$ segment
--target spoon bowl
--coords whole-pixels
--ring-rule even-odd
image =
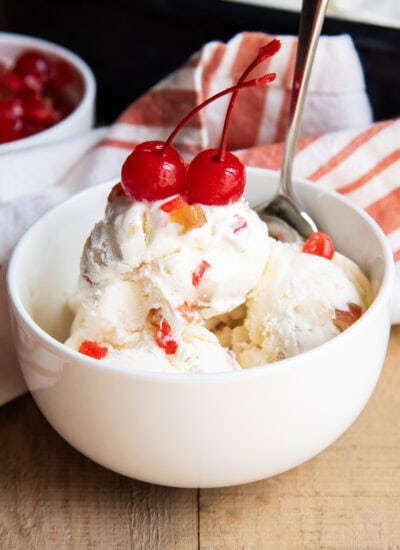
[[[283,194],[277,194],[271,202],[260,205],[256,209],[259,216],[268,226],[269,234],[278,240],[285,242],[300,242],[308,238],[310,235],[318,230],[314,220],[289,197]]]

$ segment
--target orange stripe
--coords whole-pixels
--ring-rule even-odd
[[[400,187],[395,189],[379,200],[369,206],[365,209],[377,222],[381,227],[385,234],[389,234],[400,227]]]
[[[400,260],[400,249],[398,250],[393,253],[394,259],[395,263],[396,262]]]
[[[227,146],[228,149],[233,150],[241,149],[254,146],[257,142],[258,135],[264,109],[265,102],[268,91],[268,86],[241,90],[237,98],[230,125]],[[243,37],[231,70],[231,77],[233,82],[237,82],[245,68],[250,64],[255,57],[260,47],[273,38],[262,33],[243,33]],[[268,72],[271,60],[268,59],[251,73],[251,78],[255,78]]]
[[[124,149],[132,149],[139,143],[135,141],[119,140],[111,138],[106,138],[102,140],[95,146],[98,147],[108,147],[106,146]]]
[[[310,175],[309,179],[316,181],[335,169],[338,165],[346,160],[349,156],[380,132],[395,122],[394,120],[391,120],[375,124],[352,139],[347,145]]]
[[[175,126],[197,105],[197,94],[194,90],[168,89],[151,90],[136,101],[117,119],[117,123],[123,123],[150,126]],[[196,114],[186,125],[190,127],[198,128],[202,125],[199,118]]]
[[[280,112],[275,136],[274,141],[276,142],[283,141],[285,136],[290,104],[291,87],[294,70],[298,38],[293,38],[290,54],[282,83],[283,85],[284,94]]]
[[[355,190],[356,189],[361,187],[369,181],[385,170],[400,159],[400,149],[397,149],[390,154],[382,159],[374,166],[362,176],[351,182],[341,187],[337,188],[338,192],[345,194]]]
[[[134,148],[139,142],[135,141],[121,140],[110,138],[105,138],[96,145],[96,147],[112,147],[122,149],[126,149],[130,150]],[[200,145],[189,144],[182,142],[180,144],[178,140],[173,144],[181,153],[193,155],[197,154],[201,149]]]

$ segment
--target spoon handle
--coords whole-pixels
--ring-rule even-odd
[[[300,126],[303,109],[310,75],[313,62],[327,7],[329,0],[303,0],[299,28],[298,41],[295,66],[293,78],[284,150],[283,154],[282,167],[280,175],[280,185],[282,194],[293,197],[292,182],[292,169],[294,153]]]

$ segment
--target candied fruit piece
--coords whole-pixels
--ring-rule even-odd
[[[248,226],[247,221],[241,216],[237,214],[234,217],[233,227],[233,231],[235,234]]]
[[[169,213],[175,210],[187,205],[187,203],[182,196],[183,195],[178,195],[173,198],[162,204],[160,207],[162,211]]]
[[[176,223],[182,226],[181,234],[184,234],[193,229],[202,226],[208,221],[203,210],[199,204],[187,204],[179,208],[173,210],[169,213],[169,217],[171,222]]]
[[[178,346],[177,342],[172,338],[171,333],[171,328],[168,322],[164,319],[162,319],[156,331],[155,336],[155,340],[158,346],[163,349],[167,355],[175,354],[177,350]]]
[[[189,323],[193,322],[195,319],[196,315],[196,311],[194,306],[185,300],[184,302],[177,307],[177,310],[180,314],[183,319]]]
[[[311,235],[307,239],[303,245],[303,252],[320,256],[325,258],[329,260],[333,257],[335,251],[334,246],[330,237],[325,233],[321,231],[317,231]]]
[[[332,323],[342,332],[345,330],[360,318],[362,311],[361,307],[357,304],[353,303],[348,303],[349,310],[345,310],[335,309],[335,317]]]
[[[105,346],[99,346],[96,342],[88,340],[83,340],[78,349],[79,352],[86,355],[96,359],[102,359],[107,353],[109,349]]]
[[[125,194],[123,189],[121,183],[116,183],[112,188],[108,196],[107,201],[109,203],[111,203],[116,199]]]
[[[211,265],[205,260],[203,260],[192,274],[192,282],[193,286],[197,287],[199,284],[204,275],[205,271],[211,267]]]

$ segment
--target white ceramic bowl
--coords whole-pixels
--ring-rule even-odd
[[[54,59],[64,60],[69,63],[75,76],[73,85],[68,90],[69,96],[76,106],[71,114],[50,128],[28,137],[11,142],[0,144],[0,154],[18,150],[37,145],[53,142],[80,134],[91,128],[94,122],[95,108],[96,83],[94,75],[89,66],[77,55],[63,47],[45,40],[29,36],[0,32],[0,60],[9,65],[23,51],[27,49],[39,50]]]
[[[102,218],[107,194],[112,184],[102,185],[80,193],[45,215],[23,236],[12,257],[8,274],[9,293],[16,346],[26,382],[43,414],[61,435],[84,454],[108,468],[135,478],[160,484],[184,487],[216,487],[250,482],[280,473],[300,464],[326,448],[350,426],[367,402],[377,381],[385,356],[389,332],[389,300],[393,276],[392,256],[382,232],[370,218],[343,198],[309,183],[298,181],[297,185],[302,204],[323,230],[331,234],[338,250],[355,260],[368,275],[376,292],[374,302],[362,318],[346,331],[318,348],[274,364],[232,373],[188,375],[148,373],[128,368],[111,367],[69,349],[61,343],[67,336],[71,319],[65,302],[76,288],[81,250],[94,223]],[[276,173],[259,169],[248,169],[247,197],[255,205],[275,189],[277,182]]]

